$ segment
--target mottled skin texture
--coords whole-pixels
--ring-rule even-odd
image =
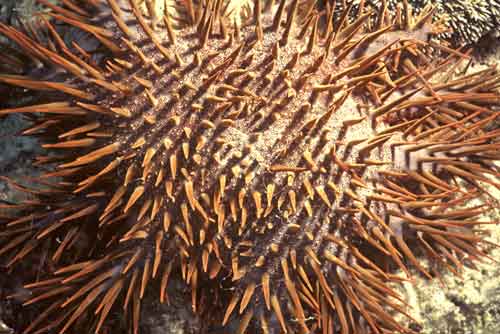
[[[53,52],[2,25],[0,31],[50,67],[66,70],[50,78],[63,82],[65,86],[1,74],[0,82],[33,89],[58,91],[55,97],[47,95],[50,104],[0,111],[0,115],[17,112],[42,112],[27,134],[41,134],[44,147],[55,153],[37,160],[57,164],[41,181],[55,179],[46,192],[24,189],[34,194],[33,202],[1,206],[18,211],[2,218],[0,229],[0,255],[10,254],[6,264],[11,268],[33,250],[48,252],[47,267],[67,265],[43,281],[25,286],[34,292],[28,303],[46,303],[46,311],[25,330],[30,333],[48,326],[52,331],[101,330],[111,307],[124,308],[130,315],[130,331],[137,333],[141,299],[153,279],[159,280],[160,300],[165,302],[169,276],[178,273],[191,289],[192,311],[210,314],[210,321],[234,332],[295,333],[412,333],[393,319],[393,312],[406,314],[399,297],[387,283],[399,281],[388,269],[398,267],[410,277],[409,266],[430,277],[438,272],[421,266],[415,256],[423,254],[455,272],[465,258],[474,261],[484,256],[482,238],[474,233],[475,218],[489,207],[461,208],[468,200],[483,193],[480,181],[497,185],[498,127],[489,125],[498,118],[497,72],[493,69],[465,78],[445,78],[453,64],[467,56],[435,44],[433,51],[426,42],[430,29],[426,20],[390,17],[387,13],[359,13],[357,21],[328,23],[332,14],[306,2],[286,1],[274,5],[250,3],[236,28],[222,1],[201,5],[184,2],[168,17],[153,11],[154,1],[143,8],[133,2],[115,0],[82,7],[84,12],[56,10],[55,20],[64,20],[94,34],[114,54],[98,64],[86,58],[86,52],[73,44],[70,52],[52,33]],[[93,13],[92,26],[81,25],[87,12]],[[94,321],[77,320],[94,313]]]

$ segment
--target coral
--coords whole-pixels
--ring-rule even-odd
[[[445,19],[452,30],[451,37],[460,42],[472,43],[476,42],[486,34],[491,32],[495,34],[500,33],[500,1],[496,0],[478,0],[468,1],[463,0],[459,1],[444,1],[440,2],[438,7],[440,11],[445,15]]]
[[[39,17],[36,30],[27,24],[21,31],[0,23],[0,32],[19,46],[0,56],[4,64],[0,83],[23,88],[37,99],[37,103],[0,110],[0,115],[27,114],[34,123],[22,133],[38,137],[48,154],[35,157],[34,163],[50,169],[41,176],[20,182],[3,177],[12,186],[32,196],[22,203],[0,202],[0,254],[12,271],[36,257],[35,280],[11,298],[24,299],[23,306],[36,304],[44,308],[24,327],[24,333],[108,332],[114,326],[112,313],[122,312],[129,323],[129,332],[138,333],[141,303],[148,292],[157,292],[161,303],[168,302],[171,276],[180,277],[189,289],[192,310],[206,319],[205,330],[222,327],[230,332],[299,333],[415,333],[393,317],[396,313],[408,317],[402,297],[390,285],[405,280],[392,273],[398,267],[411,279],[412,269],[429,278],[440,275],[439,266],[458,274],[462,266],[487,258],[479,226],[496,222],[477,219],[493,205],[468,205],[472,200],[489,194],[484,184],[498,188],[499,132],[499,73],[494,67],[468,75],[454,73],[469,56],[428,39],[435,27],[430,23],[432,7],[415,16],[409,8],[403,13],[357,9],[357,19],[348,23],[349,9],[332,22],[333,7],[317,5],[316,1],[249,1],[239,6],[220,0],[200,2],[180,1],[161,6],[162,1],[108,0],[61,0],[61,6],[38,0],[52,11]],[[86,33],[68,42],[60,37],[54,22],[73,26]],[[417,256],[426,256],[434,265],[423,267]]]

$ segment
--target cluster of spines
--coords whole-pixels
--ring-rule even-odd
[[[62,168],[41,177],[62,177],[66,180],[44,192],[21,188],[38,196],[33,202],[14,206],[30,213],[9,222],[1,236],[11,238],[0,250],[2,254],[20,247],[9,262],[9,267],[24,257],[48,237],[63,236],[51,259],[57,261],[83,230],[75,221],[87,222],[109,234],[107,227],[121,225],[102,245],[106,254],[102,258],[69,265],[56,272],[54,278],[26,286],[37,293],[26,305],[61,295],[74,297],[56,299],[25,332],[39,332],[58,327],[65,333],[94,302],[97,333],[120,294],[124,297],[123,308],[132,310],[133,331],[137,333],[141,299],[150,280],[161,276],[160,300],[167,300],[166,287],[172,270],[179,266],[182,278],[191,286],[193,310],[199,309],[198,296],[203,275],[214,280],[221,272],[228,273],[237,289],[228,301],[222,321],[225,325],[235,313],[241,314],[239,332],[245,332],[252,319],[257,319],[265,333],[274,318],[283,332],[294,331],[288,318],[294,317],[301,332],[320,327],[326,333],[370,330],[374,332],[409,331],[393,320],[381,305],[406,313],[393,299],[399,298],[384,282],[395,279],[355,246],[360,240],[389,258],[409,275],[403,257],[428,277],[433,276],[420,265],[399,229],[414,231],[425,253],[457,272],[462,255],[477,259],[487,256],[476,247],[483,241],[468,228],[481,223],[472,219],[485,211],[485,207],[446,211],[478,195],[480,181],[499,185],[482,174],[499,175],[488,161],[498,160],[497,130],[488,131],[486,125],[497,118],[499,113],[486,106],[498,103],[498,95],[491,90],[498,85],[499,75],[492,70],[440,83],[429,82],[435,73],[448,68],[454,59],[468,56],[433,43],[450,55],[438,65],[430,63],[426,43],[411,37],[402,42],[385,22],[392,20],[405,27],[409,13],[391,18],[383,8],[376,16],[379,27],[357,39],[371,17],[368,13],[349,25],[345,20],[348,10],[340,21],[330,25],[333,8],[318,16],[312,3],[280,1],[270,27],[263,26],[260,0],[248,19],[254,27],[253,37],[240,41],[246,24],[234,20],[234,27],[226,26],[221,0],[198,5],[187,1],[179,21],[194,25],[199,51],[189,65],[183,55],[169,50],[158,37],[154,1],[148,1],[149,21],[134,0],[128,3],[150,46],[162,57],[152,56],[134,42],[134,33],[125,23],[124,12],[115,0],[108,0],[114,21],[124,35],[119,42],[110,30],[85,23],[75,13],[54,5],[52,17],[91,33],[116,56],[127,50],[139,58],[139,65],[159,75],[165,71],[161,57],[173,68],[171,76],[179,81],[185,68],[208,65],[217,54],[203,53],[217,23],[232,52],[209,72],[199,87],[185,80],[178,91],[169,93],[172,103],[183,101],[188,91],[203,100],[192,102],[190,112],[201,113],[208,107],[223,119],[202,119],[196,127],[185,123],[184,115],[171,115],[163,125],[176,129],[179,140],[178,150],[168,137],[160,143],[170,153],[164,160],[166,168],[155,165],[160,153],[141,132],[100,147],[107,140],[131,130],[123,130],[141,115],[140,122],[154,126],[158,121],[154,114],[136,115],[134,110],[106,103],[119,95],[129,96],[136,89],[110,78],[137,68],[133,58],[114,58],[105,64],[106,73],[82,60],[91,58],[75,43],[78,56],[69,50],[46,21],[47,30],[54,40],[47,45],[3,25],[0,31],[19,44],[33,58],[62,68],[79,78],[86,76],[94,89],[3,74],[0,81],[30,89],[60,91],[77,100],[0,111],[0,114],[39,112],[62,117],[46,117],[24,133],[29,134],[63,128],[56,141],[44,144],[46,148],[67,150],[67,156],[41,157],[40,162],[59,162]],[[327,112],[302,123],[299,132],[287,141],[288,147],[277,152],[265,175],[272,182],[251,186],[255,176],[250,172],[252,145],[247,145],[231,159],[239,160],[224,175],[202,170],[194,176],[188,166],[215,167],[225,157],[204,157],[206,147],[226,145],[224,138],[215,136],[213,144],[198,133],[202,130],[221,132],[254,112],[246,102],[267,103],[250,90],[222,80],[228,67],[237,63],[244,68],[232,70],[226,78],[242,78],[241,83],[257,79],[256,73],[245,68],[253,59],[251,51],[271,29],[282,34],[271,49],[270,62],[278,61],[282,50],[294,36],[299,6],[307,9],[300,36],[306,37],[304,50],[296,53],[278,77],[264,76],[264,85],[282,85],[287,96],[271,110],[283,110],[303,90],[310,76],[319,71],[331,54],[338,65],[347,63],[344,70],[329,76],[323,83],[310,84],[311,99],[290,114],[309,115],[320,94],[331,94]],[[354,90],[367,90],[369,115],[344,120],[342,133],[362,122],[380,123],[382,119],[391,124],[372,137],[338,141],[320,164],[318,155],[308,150],[301,153],[299,164],[290,164],[291,147],[316,134],[344,104]],[[372,193],[362,198],[356,189],[369,188],[362,171],[371,166],[384,166],[392,162],[372,159],[370,153],[390,142],[397,169],[380,168],[378,183]],[[327,174],[326,162],[332,162],[341,174],[350,174],[350,187],[343,189],[333,180],[318,184],[302,174]],[[155,82],[137,74],[130,74],[153,110],[164,103],[154,94]],[[325,50],[304,72],[304,76],[294,80],[292,73],[303,55],[312,54],[321,35]],[[167,14],[162,16],[170,47],[185,38],[173,28],[174,18]],[[443,180],[441,174],[462,178],[474,185],[477,190],[468,192]],[[336,149],[344,146],[359,151],[360,161],[346,161]],[[317,248],[314,230],[317,226],[334,229],[319,233],[328,246]],[[296,240],[301,247],[287,247],[286,233],[304,234]],[[369,43],[388,35],[389,45],[372,50]],[[37,327],[58,309],[66,309],[45,327]],[[116,187],[112,194],[97,190],[100,183],[109,183]],[[280,120],[279,112],[255,116],[273,122]],[[101,89],[114,96],[103,102],[93,92]],[[357,59],[349,56],[366,48],[373,53]],[[425,14],[408,30],[417,29],[429,19]],[[115,172],[123,178],[121,185],[108,179]],[[251,249],[266,249],[263,254],[275,254],[272,261]],[[310,226],[294,222],[293,216],[304,217]],[[306,324],[306,314],[314,314],[315,324]],[[320,19],[328,22],[325,32],[318,28]],[[74,116],[82,117],[82,124],[74,127]],[[402,140],[394,142],[393,135],[402,132]],[[164,190],[150,194],[151,186]],[[56,198],[50,209],[41,208]],[[37,219],[35,226],[22,225]],[[59,48],[67,57],[56,56]],[[68,192],[73,193],[68,199],[60,200]],[[167,210],[175,206],[175,217]],[[242,105],[229,113],[233,104]],[[35,217],[30,210],[40,208]],[[391,97],[402,91],[400,98]],[[421,167],[430,163],[431,169]]]
[[[355,9],[365,7],[381,7],[394,12],[405,11],[409,8],[418,13],[425,11],[433,6],[433,13],[434,29],[436,36],[444,43],[448,43],[456,46],[464,44],[472,44],[476,43],[486,36],[491,35],[496,36],[498,29],[498,14],[500,10],[500,3],[496,0],[482,0],[478,1],[456,0],[450,1],[440,0],[349,0],[344,2],[337,2],[337,9],[341,14],[346,7],[351,6]]]

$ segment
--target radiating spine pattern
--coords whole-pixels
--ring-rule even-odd
[[[336,1],[320,4],[313,0],[248,1],[244,5],[223,0],[138,1],[134,0],[61,0],[59,5],[40,0],[50,11],[19,30],[0,23],[0,32],[18,46],[0,54],[1,67],[0,84],[21,87],[38,98],[35,104],[0,110],[0,115],[27,114],[33,122],[22,134],[38,136],[46,154],[35,158],[34,164],[47,166],[47,171],[30,181],[3,180],[30,196],[24,203],[0,203],[0,255],[12,270],[37,253],[44,253],[44,277],[24,285],[32,294],[23,304],[35,304],[42,310],[24,329],[23,333],[104,332],[111,311],[120,310],[128,317],[130,333],[139,334],[141,306],[148,289],[154,289],[162,302],[168,302],[169,281],[182,280],[190,290],[192,311],[210,314],[209,322],[235,333],[415,333],[394,316],[398,314],[411,320],[406,303],[392,284],[420,275],[439,278],[444,268],[458,275],[464,264],[487,260],[487,242],[478,231],[483,224],[497,223],[481,217],[497,204],[487,189],[498,188],[500,73],[493,67],[471,74],[460,73],[471,54],[427,40],[436,30],[430,21],[435,10],[429,6],[415,16],[406,1],[393,12],[385,6],[349,6],[336,18]],[[99,49],[89,50],[77,39],[68,44],[56,30],[59,24],[73,26],[100,43]],[[482,197],[485,204],[471,206],[471,200]]]

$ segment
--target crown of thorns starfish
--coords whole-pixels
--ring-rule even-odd
[[[406,1],[395,12],[359,5],[355,21],[350,21],[352,5],[335,17],[335,1],[320,5],[312,0],[250,1],[241,6],[222,0],[164,2],[160,1],[60,0],[60,6],[44,0],[37,0],[51,10],[20,30],[0,23],[0,32],[17,45],[0,54],[4,70],[0,77],[2,83],[23,88],[38,99],[37,104],[1,110],[0,115],[29,114],[34,123],[22,134],[38,136],[48,153],[34,160],[50,170],[25,185],[5,178],[11,185],[31,195],[25,203],[0,203],[0,254],[10,269],[41,252],[47,257],[41,268],[59,267],[46,278],[24,286],[33,294],[23,305],[37,304],[43,309],[24,329],[24,333],[103,332],[111,309],[121,310],[130,317],[129,331],[138,334],[141,303],[148,287],[159,289],[160,302],[168,302],[169,276],[178,275],[190,287],[193,312],[211,312],[210,321],[238,333],[414,333],[393,317],[399,313],[411,318],[404,302],[390,283],[404,280],[392,273],[398,267],[411,279],[410,267],[430,278],[440,275],[440,266],[458,274],[462,265],[487,258],[478,225],[496,222],[479,220],[491,205],[470,206],[470,200],[488,194],[488,187],[498,187],[500,149],[498,119],[500,74],[493,67],[468,75],[456,73],[461,64],[469,59],[468,54],[427,40],[433,31],[431,6],[415,17]],[[101,48],[90,50],[81,41],[64,42],[57,29],[60,23],[76,27],[100,42]],[[430,259],[431,266],[420,264],[419,255]]]

